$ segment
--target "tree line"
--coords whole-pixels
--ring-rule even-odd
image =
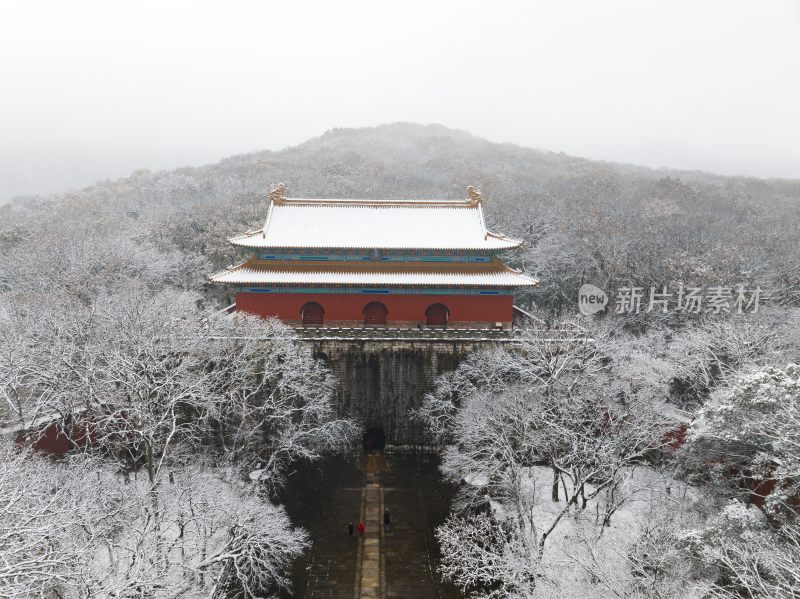
[[[592,342],[563,348],[523,334],[520,351],[479,353],[440,379],[420,412],[442,448],[444,475],[461,486],[450,519],[439,529],[444,574],[475,597],[582,596],[796,596],[795,452],[800,281],[800,184],[613,165],[486,141],[441,127],[398,124],[360,130],[334,130],[295,148],[232,157],[214,165],[163,172],[137,171],[129,177],[50,197],[23,197],[0,207],[0,422],[5,438],[56,420],[75,450],[55,462],[4,444],[0,476],[0,592],[10,596],[266,596],[286,586],[286,566],[308,543],[273,499],[290,463],[346,447],[355,427],[331,414],[331,376],[279,323],[228,317],[226,291],[206,284],[207,275],[240,259],[226,238],[263,225],[268,190],[283,181],[293,197],[463,197],[466,184],[482,188],[489,227],[527,242],[505,259],[541,279],[540,287],[517,299],[544,327],[572,329]],[[613,314],[587,319],[576,314],[577,289],[585,282],[602,288],[741,285],[765,290],[763,307],[757,314]],[[684,419],[686,442],[677,449],[672,429]]]

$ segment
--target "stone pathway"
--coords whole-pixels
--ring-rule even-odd
[[[383,570],[386,590],[385,599],[454,599],[461,596],[457,589],[442,582],[435,568],[438,555],[433,528],[445,518],[449,508],[450,497],[441,484],[437,468],[430,463],[424,464],[419,461],[408,460],[394,467],[391,463],[382,478],[384,508],[388,507],[392,516],[392,524],[389,533],[384,535],[382,547],[385,565]]]
[[[347,536],[346,527],[347,522],[352,521],[356,525],[362,497],[362,488],[341,488],[332,490],[324,496],[325,501],[318,519],[310,530],[314,539],[303,578],[306,585],[295,590],[290,596],[318,599],[353,599],[353,586],[357,556],[360,545],[355,533],[352,539]]]
[[[299,486],[289,491],[296,501],[287,498],[294,521],[308,530],[312,539],[312,548],[304,558],[296,563],[293,574],[293,590],[284,596],[299,599],[455,599],[461,596],[456,589],[442,583],[435,570],[436,552],[433,529],[446,516],[451,492],[442,484],[434,462],[406,457],[399,458],[375,453],[363,456],[357,461],[298,473]],[[365,539],[348,538],[346,528],[348,522],[358,523],[359,519],[365,521]],[[392,528],[387,534],[382,531],[383,511],[388,505],[392,515]]]
[[[385,597],[385,588],[383,571],[382,538],[382,498],[383,494],[380,483],[380,472],[385,469],[386,461],[384,455],[377,453],[372,453],[366,456],[365,470],[367,479],[363,494],[361,519],[365,524],[365,535],[360,547],[357,559],[357,586],[355,598],[360,599],[380,599]]]

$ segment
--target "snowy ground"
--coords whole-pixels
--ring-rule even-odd
[[[590,502],[585,510],[573,510],[562,518],[547,540],[542,560],[542,568],[547,581],[538,587],[536,596],[544,598],[613,597],[629,576],[628,552],[644,532],[664,518],[680,519],[698,498],[694,489],[674,480],[667,479],[648,468],[642,467],[631,470],[618,494],[625,497],[625,501],[612,516],[610,526],[604,527],[600,524],[605,508],[605,500]],[[539,532],[547,529],[565,506],[562,492],[560,503],[551,500],[552,469],[539,467],[532,469],[532,475],[526,486],[534,498],[532,504],[533,521]],[[497,520],[508,519],[514,510],[500,502],[492,501],[492,508]]]

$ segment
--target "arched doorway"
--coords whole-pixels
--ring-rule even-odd
[[[448,322],[449,312],[447,306],[441,303],[434,303],[427,308],[425,313],[426,319],[426,325],[431,326],[446,326]]]
[[[379,302],[371,302],[363,308],[364,320],[364,325],[386,325],[388,310],[385,305]]]
[[[316,302],[307,302],[301,309],[302,325],[322,325],[324,322],[324,310],[320,304]]]
[[[383,451],[385,444],[385,434],[383,430],[379,428],[367,428],[362,435],[362,444],[365,452],[376,451]]]

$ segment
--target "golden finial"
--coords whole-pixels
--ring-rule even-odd
[[[483,200],[482,194],[479,190],[474,187],[470,185],[467,189],[467,196],[468,202],[470,206],[476,206],[480,204]]]
[[[286,198],[284,194],[287,187],[281,182],[278,186],[269,193],[270,202],[277,205],[281,205],[285,202]]]

